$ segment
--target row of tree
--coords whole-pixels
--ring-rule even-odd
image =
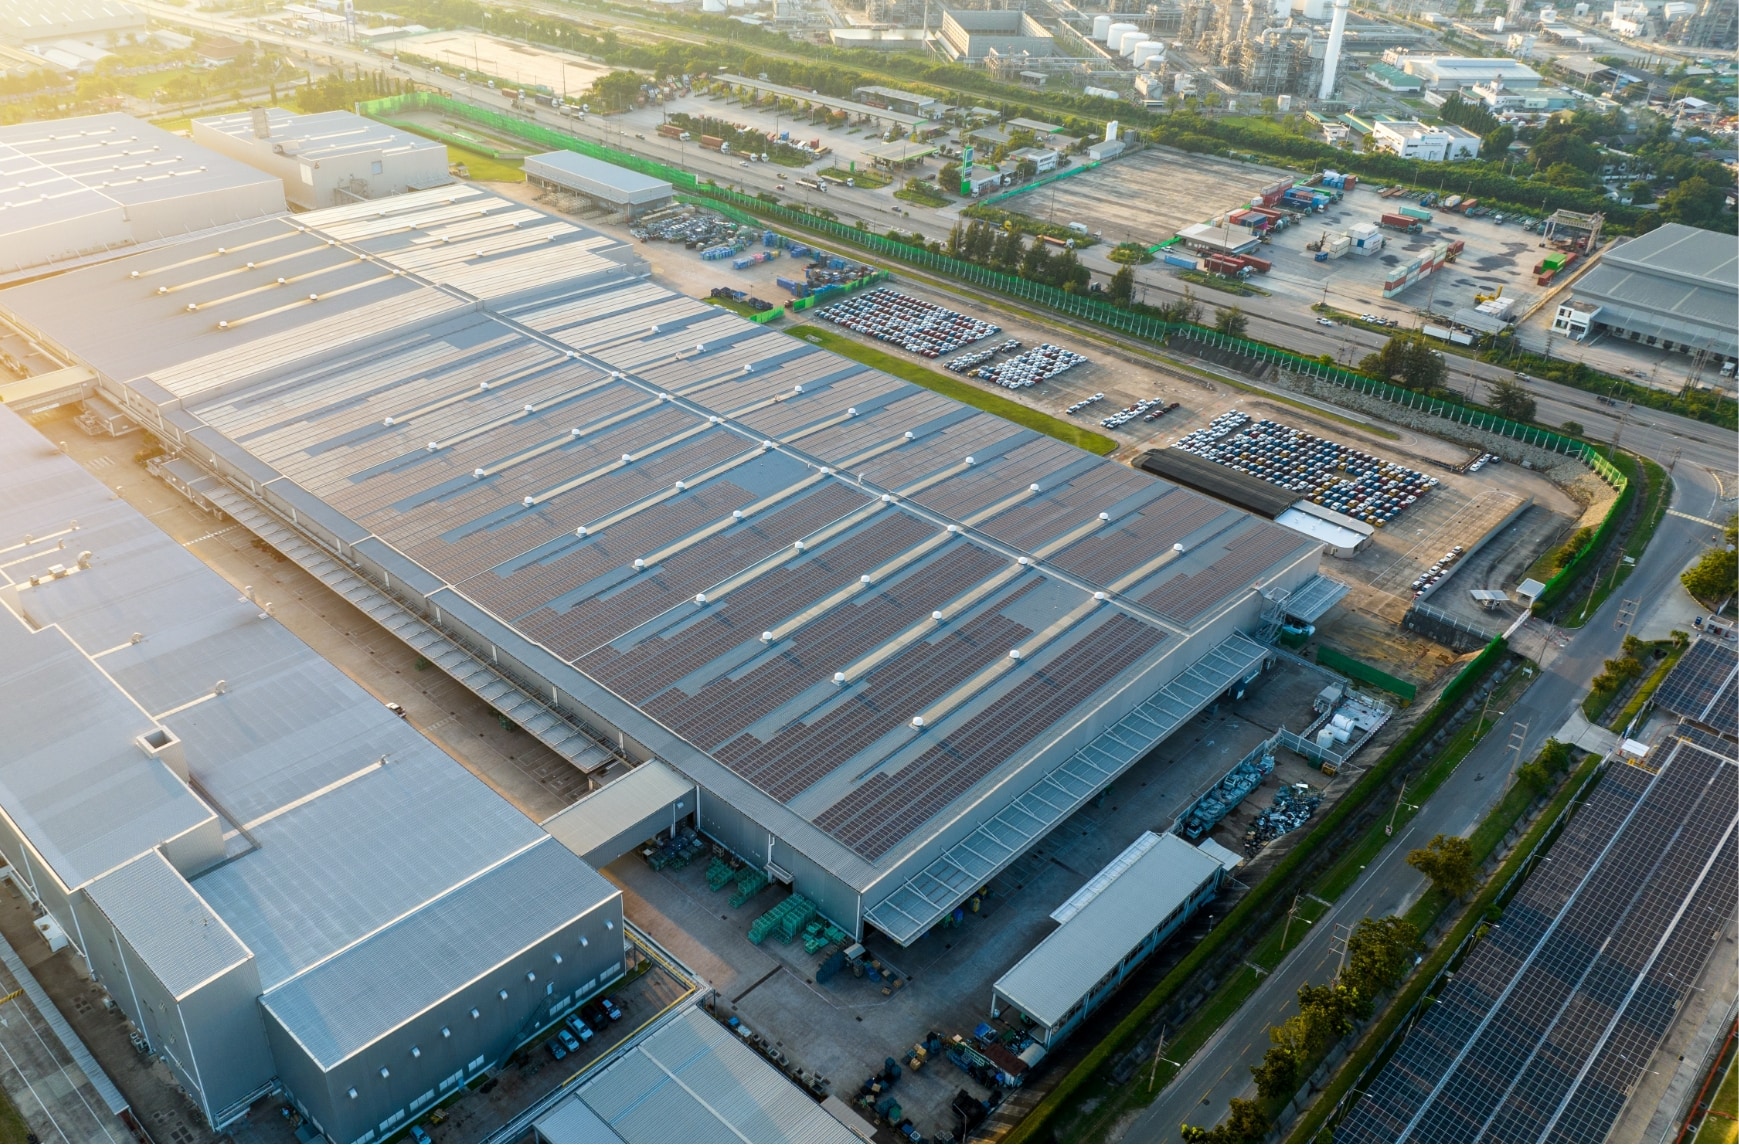
[[[1739,593],[1739,517],[1730,517],[1723,533],[1723,543],[1708,548],[1695,564],[1683,573],[1681,579],[1687,591],[1699,601],[1712,608],[1733,600]]]
[[[1232,1099],[1227,1119],[1210,1129],[1184,1124],[1181,1135],[1186,1142],[1243,1142],[1263,1140],[1271,1128],[1264,1108],[1284,1103],[1334,1047],[1372,1013],[1377,999],[1397,985],[1411,966],[1421,938],[1415,925],[1402,917],[1361,920],[1347,940],[1344,962],[1335,979],[1327,985],[1305,985],[1297,991],[1298,1012],[1269,1030],[1271,1045],[1260,1064],[1250,1068],[1258,1089],[1258,1100]]]
[[[955,224],[943,246],[943,252],[951,257],[1074,293],[1086,291],[1092,275],[1081,263],[1073,249],[1056,247],[1036,235],[1029,244],[1025,235],[1012,227],[997,227],[980,219]]]

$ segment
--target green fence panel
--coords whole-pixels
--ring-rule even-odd
[[[1411,702],[1417,695],[1416,685],[1400,679],[1328,647],[1319,645],[1316,651],[1318,662],[1350,678],[1371,684]]]
[[[767,310],[758,312],[749,316],[751,321],[763,324],[783,316],[786,312],[784,306],[777,306]]]
[[[1090,161],[1086,163],[1073,165],[1067,168],[1000,193],[983,200],[984,205],[993,205],[1025,193],[1096,168],[1100,165],[1098,161]]]

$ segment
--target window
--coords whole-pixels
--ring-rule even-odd
[[[371,163],[371,174],[378,175],[382,174],[384,169],[382,161],[376,160]]]

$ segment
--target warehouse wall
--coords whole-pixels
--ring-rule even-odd
[[[386,1139],[464,1083],[505,1060],[513,1049],[622,976],[624,955],[621,897],[617,895],[542,941],[522,951],[459,991],[328,1070],[311,1058],[267,1006],[264,1019],[272,1051],[290,1099],[333,1140],[369,1142]],[[526,973],[536,973],[537,981],[528,983]]]

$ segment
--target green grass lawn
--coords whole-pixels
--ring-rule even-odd
[[[1730,1063],[1715,1093],[1708,1115],[1693,1140],[1699,1145],[1732,1145],[1739,1140],[1739,1074],[1736,1070],[1737,1063]]]
[[[961,402],[1100,455],[1108,455],[1117,448],[1118,443],[1109,437],[1030,408],[1022,404],[875,348],[867,346],[841,333],[804,324],[788,331],[822,347]]]
[[[751,317],[760,312],[746,301],[720,297],[702,299],[705,303],[725,309],[745,317]]]
[[[0,1090],[0,1142],[9,1143],[22,1143],[35,1140],[28,1124],[8,1095]]]
[[[474,151],[449,144],[447,148],[450,165],[464,164],[468,170],[468,178],[473,181],[496,182],[524,182],[523,160],[499,159]]]

